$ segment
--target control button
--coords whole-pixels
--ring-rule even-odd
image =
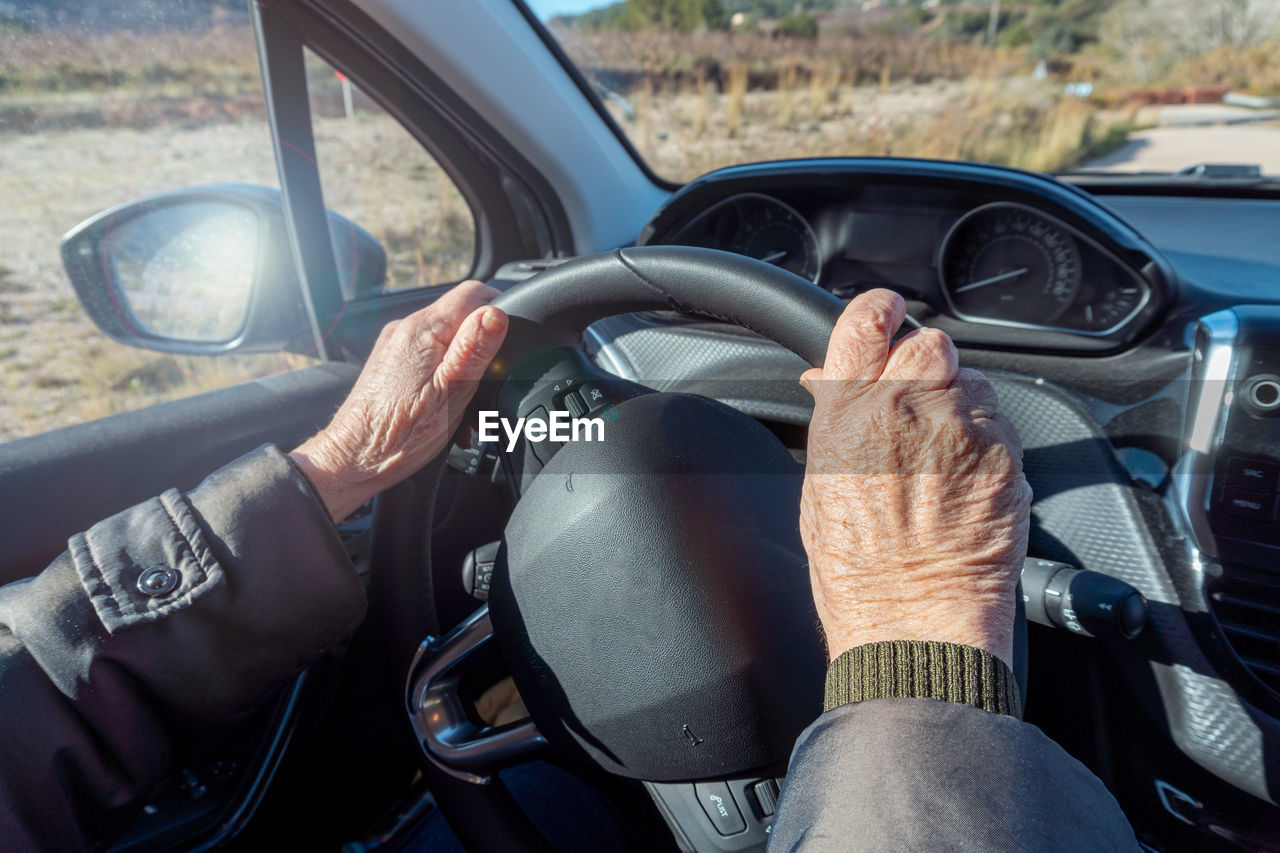
[[[501,543],[496,541],[481,546],[468,553],[464,559],[462,569],[462,584],[467,593],[481,601],[487,600],[491,587],[495,562]]]
[[[593,383],[583,383],[580,387],[578,392],[586,404],[589,410],[595,410],[601,408],[608,403],[603,392],[598,386]]]
[[[1245,393],[1245,400],[1259,413],[1268,414],[1280,411],[1280,377],[1272,374],[1260,374],[1249,378],[1246,382]]]
[[[160,565],[156,565],[147,569],[140,574],[137,580],[137,589],[147,596],[156,597],[164,595],[172,591],[177,587],[180,580],[180,573],[176,570]]]
[[[1255,521],[1270,522],[1275,519],[1275,495],[1248,490],[1228,485],[1224,490],[1221,503],[1224,512],[1230,515]]]
[[[778,783],[771,779],[767,779],[756,783],[753,787],[753,792],[757,800],[763,817],[771,816],[776,812],[779,790]]]
[[[708,782],[695,784],[695,792],[703,809],[719,833],[724,836],[733,835],[746,830],[746,823],[735,803],[727,784],[723,782]]]
[[[564,404],[573,418],[580,418],[584,416],[588,413],[588,408],[586,404],[576,391],[572,391],[564,396]]]
[[[493,577],[494,563],[490,562],[476,563],[474,587],[472,591],[472,595],[479,600],[483,601],[488,599]]]
[[[1280,463],[1233,456],[1229,461],[1229,465],[1226,480],[1227,484],[1263,491],[1272,491],[1276,489],[1278,479],[1280,479]]]

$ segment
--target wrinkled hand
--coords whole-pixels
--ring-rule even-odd
[[[997,394],[980,372],[959,368],[956,348],[945,333],[922,328],[891,344],[905,316],[902,298],[887,290],[875,290],[859,296],[845,309],[831,337],[824,367],[807,371],[801,381],[815,398],[801,508],[801,533],[810,562],[811,584],[832,659],[861,644],[887,640],[933,640],[981,647],[1011,665],[1016,586],[1027,545],[1031,491],[1022,473],[1020,441],[1013,426],[996,412]]]
[[[401,320],[390,322],[382,331],[352,391],[329,425],[290,454],[297,465],[306,473],[335,521],[341,520],[378,493],[405,479],[445,449],[484,373],[505,338],[508,320],[501,310],[487,305],[499,292],[477,281],[463,282],[433,304]]]

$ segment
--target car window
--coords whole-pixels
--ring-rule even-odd
[[[939,0],[590,0],[516,0],[527,3],[598,93],[642,158],[662,177],[682,182],[714,168],[755,161],[802,157],[885,155],[989,162],[1046,171],[1173,172],[1204,162],[1256,165],[1264,174],[1280,174],[1274,128],[1280,74],[1273,59],[1280,36],[1280,4],[1272,0],[1034,0],[1030,2]]]
[[[360,225],[381,242],[388,255],[386,290],[395,290],[461,281],[472,271],[475,251],[475,223],[472,212],[458,188],[425,148],[398,122],[348,78],[310,51],[306,55],[308,84],[317,159],[327,206]]]
[[[0,442],[306,365],[311,360],[293,355],[173,356],[122,345],[100,333],[80,307],[58,254],[61,237],[77,223],[109,207],[157,192],[193,185],[232,181],[278,186],[254,42],[247,13],[241,5],[175,4],[160,0],[112,6],[40,3],[0,6]]]

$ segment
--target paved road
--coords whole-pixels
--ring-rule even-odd
[[[1280,125],[1273,123],[1211,123],[1238,121],[1238,115],[1229,107],[1188,107],[1163,107],[1158,118],[1160,126],[1130,134],[1129,141],[1119,149],[1087,164],[1084,168],[1108,171],[1146,171],[1171,172],[1202,162],[1258,164],[1265,174],[1280,174]]]

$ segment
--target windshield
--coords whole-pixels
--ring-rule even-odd
[[[678,182],[732,164],[794,157],[884,155],[980,161],[1053,172],[1072,170],[1173,173],[1205,164],[1237,164],[1280,175],[1280,3],[1275,0],[842,0],[651,0],[530,0],[530,5],[598,93],[633,145],[658,175]],[[1250,168],[1208,172],[1250,174]]]

